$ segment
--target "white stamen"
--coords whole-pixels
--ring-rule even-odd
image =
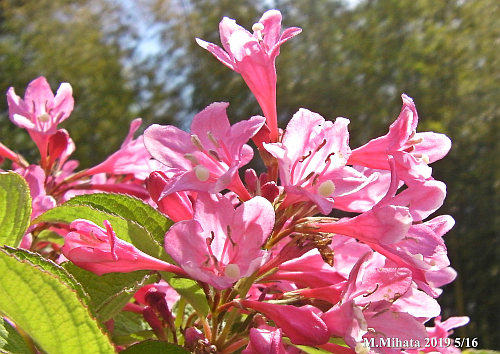
[[[262,23],[258,22],[254,24],[253,23],[252,30],[255,32],[264,30],[264,25]]]
[[[238,265],[236,264],[227,264],[225,268],[224,274],[228,277],[237,279],[240,278],[240,270]]]
[[[331,197],[335,190],[335,185],[332,180],[327,180],[320,184],[317,191],[318,191],[318,194],[323,197]]]
[[[198,165],[194,167],[195,174],[198,179],[203,182],[208,180],[210,176],[210,172],[208,168],[202,165]]]
[[[358,354],[367,354],[370,352],[371,348],[367,345],[361,342],[360,342],[356,344],[355,348],[355,352]]]
[[[259,41],[263,41],[262,31],[264,30],[264,26],[262,23],[258,22],[259,23],[255,23],[252,27],[252,31],[253,29],[254,34],[257,38]]]
[[[414,258],[416,260],[423,261],[424,259],[423,255],[419,253],[416,254],[411,256],[413,257],[411,258]]]
[[[429,159],[428,155],[424,154],[423,153],[421,158],[422,160],[425,164],[429,164],[430,163],[430,159]]]
[[[50,119],[50,115],[46,112],[38,116],[38,120],[43,123],[45,123],[49,121]]]

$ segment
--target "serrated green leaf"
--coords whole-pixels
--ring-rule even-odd
[[[19,174],[12,172],[0,172],[0,245],[6,245],[16,247],[19,245],[29,225],[32,210],[31,203],[31,198],[27,182]]]
[[[9,354],[33,354],[33,353],[17,330],[13,327],[6,321],[0,317],[0,353]]]
[[[13,254],[9,254],[4,250],[0,250],[0,273],[2,277],[0,284],[0,312],[11,320],[32,338],[35,343],[44,351],[50,354],[114,353],[114,348],[99,322],[92,317],[92,313],[74,289],[64,282],[56,275],[51,273],[39,266],[35,266],[25,259],[21,260]]]
[[[191,354],[187,350],[177,345],[161,341],[147,340],[136,344],[119,353],[128,354]]]
[[[21,261],[27,261],[32,265],[37,267],[58,277],[61,282],[67,285],[76,292],[78,296],[84,304],[84,305],[88,307],[90,311],[93,311],[89,297],[84,289],[72,275],[67,272],[64,268],[50,260],[43,258],[40,254],[31,252],[27,250],[19,248],[4,247],[3,251],[10,255],[14,256]]]
[[[160,280],[159,274],[148,271],[136,271],[128,273],[112,273],[99,276],[76,266],[72,262],[67,262],[62,265],[83,287],[90,297],[94,307],[100,318],[104,322],[115,316],[129,301],[138,289],[145,285],[155,283]]]
[[[157,210],[136,197],[121,194],[101,193],[80,195],[67,201],[64,205],[88,205],[96,209],[107,213],[116,215],[135,222],[150,232],[156,240],[163,244],[164,236],[173,222]]]
[[[161,244],[155,240],[147,230],[133,221],[124,219],[121,217],[104,212],[85,205],[63,205],[49,210],[36,218],[31,222],[34,224],[45,222],[50,223],[64,223],[68,224],[77,219],[85,219],[93,222],[102,227],[103,221],[108,220],[111,224],[118,238],[119,238],[132,244],[140,250],[156,258],[169,261],[169,257]]]

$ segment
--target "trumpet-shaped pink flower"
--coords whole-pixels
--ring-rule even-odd
[[[243,277],[248,277],[258,269],[268,258],[268,253],[260,248],[272,230],[274,223],[274,210],[270,202],[261,197],[255,197],[239,206],[235,209],[229,200],[220,194],[212,195],[205,193],[199,193],[195,205],[194,220],[181,221],[173,225],[165,236],[165,247],[167,252],[193,278],[207,283],[218,289],[226,289]]]
[[[55,97],[47,81],[44,77],[40,77],[29,83],[25,93],[24,100],[16,95],[13,87],[9,88],[7,95],[7,99],[9,107],[9,115],[12,122],[18,126],[27,130],[33,140],[37,145],[40,151],[42,158],[43,162],[47,155],[47,145],[49,136],[55,133],[57,129],[57,125],[68,118],[74,107],[74,100],[72,96],[72,89],[69,83],[62,83],[59,88]]]
[[[332,210],[335,197],[345,195],[359,189],[368,181],[367,177],[352,168],[345,165],[351,153],[348,143],[349,139],[347,128],[349,120],[339,117],[335,122],[327,121],[318,114],[305,109],[300,109],[292,118],[288,124],[281,143],[264,144],[264,148],[279,160],[279,168],[280,178],[287,195],[281,206],[282,208],[299,201],[311,201],[317,205],[322,214],[328,214]]]
[[[163,171],[174,174],[175,181],[163,192],[163,196],[176,192],[186,190],[204,191],[211,193],[216,193],[228,188],[246,200],[250,199],[250,195],[243,185],[238,173],[238,169],[249,162],[253,156],[253,150],[245,143],[257,133],[264,123],[264,117],[253,117],[249,120],[241,121],[231,126],[226,113],[227,103],[213,103],[193,118],[190,134],[172,126],[151,125],[144,133],[145,146],[153,157],[164,165]]]
[[[196,39],[199,45],[210,52],[221,62],[233,70],[241,74],[243,78],[255,96],[265,115],[270,132],[270,142],[276,142],[278,137],[278,131],[276,105],[276,76],[275,59],[279,54],[280,46],[289,39],[301,32],[300,28],[288,28],[280,36],[282,14],[276,10],[271,10],[264,13],[260,20],[252,26],[253,34],[236,24],[235,20],[225,17],[220,23],[220,37],[224,50],[218,46],[200,39]]]
[[[449,138],[443,134],[439,134],[432,132],[416,133],[418,121],[418,115],[413,101],[409,96],[402,94],[403,106],[400,114],[396,121],[391,125],[388,133],[381,137],[371,140],[366,144],[352,151],[348,163],[350,165],[358,165],[376,169],[389,170],[388,155],[392,155],[399,162],[404,166],[419,179],[426,179],[430,177],[431,173],[431,168],[427,165],[442,158],[447,154],[451,147],[451,142]]]
[[[186,274],[178,267],[150,256],[139,250],[131,244],[122,240],[117,238],[108,220],[104,221],[105,230],[94,223],[87,220],[77,219],[70,224],[71,231],[66,235],[64,245],[61,250],[65,257],[80,267],[99,275],[115,272],[125,273],[140,270],[161,270],[181,274]]]

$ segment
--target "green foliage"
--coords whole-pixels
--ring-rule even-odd
[[[88,307],[89,299],[62,268],[49,261],[44,260],[39,256],[26,254],[25,258],[17,257],[23,251],[10,251],[5,249],[0,251],[0,271],[2,278],[0,285],[0,313],[10,319],[18,326],[45,352],[52,354],[62,353],[66,354],[77,353],[114,353],[114,349],[102,326]]]
[[[18,246],[21,241],[23,236],[27,229],[29,224],[31,212],[31,199],[29,189],[27,183],[19,174],[12,172],[2,172],[0,175],[0,245]]]
[[[26,343],[23,338],[19,333],[14,327],[4,319],[0,319],[0,353],[11,354],[32,354],[31,350]]]
[[[117,315],[130,300],[137,290],[145,285],[155,283],[159,281],[159,274],[146,271],[138,271],[127,273],[112,273],[98,276],[77,266],[70,262],[66,262],[63,267],[73,276],[89,295],[92,302],[92,306],[98,314],[101,321],[105,322]]]
[[[164,342],[160,341],[148,340],[134,345],[121,352],[127,354],[188,354],[189,352],[183,348],[174,344]]]

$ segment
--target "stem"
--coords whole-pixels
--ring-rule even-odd
[[[222,348],[225,342],[231,328],[236,318],[239,313],[239,308],[234,307],[230,312],[229,316],[219,337],[216,342],[216,346],[219,348]],[[244,298],[250,289],[258,274],[258,271],[255,271],[250,277],[241,279],[236,285],[234,290],[234,297],[239,294],[241,298]],[[234,300],[231,297],[230,300]]]
[[[242,347],[249,342],[249,338],[244,338],[232,344],[220,352],[220,354],[229,354],[233,353],[238,349]]]

